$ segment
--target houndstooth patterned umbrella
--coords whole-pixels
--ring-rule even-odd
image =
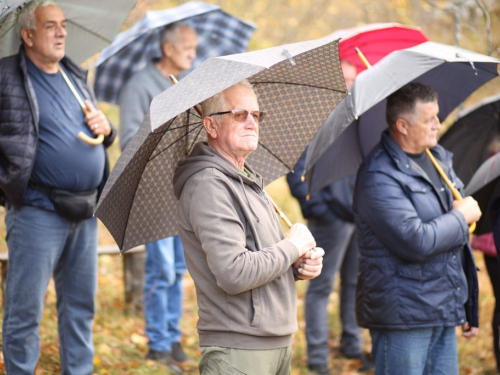
[[[100,100],[116,104],[122,87],[133,74],[144,67],[150,60],[161,57],[161,51],[159,47],[159,38],[160,30],[166,25],[180,21],[190,24],[196,30],[198,41],[197,56],[193,63],[192,69],[197,68],[206,58],[246,52],[248,43],[257,26],[232,16],[221,10],[219,6],[193,1],[171,9],[147,12],[145,16],[131,28],[119,34],[110,46],[106,47],[102,52],[96,65],[96,76],[94,88],[97,98]],[[182,75],[190,72],[186,71]]]
[[[187,156],[196,142],[207,139],[200,117],[191,107],[246,78],[254,85],[260,108],[267,112],[266,121],[259,126],[259,147],[248,158],[249,164],[262,175],[267,183],[290,171],[316,132],[336,105],[344,98],[347,92],[338,57],[338,42],[330,39],[323,39],[293,44],[242,54],[209,59],[176,85],[155,97],[139,131],[133,138],[117,162],[104,189],[96,213],[106,226],[122,250],[176,234],[177,200],[173,194],[172,177],[178,162]]]

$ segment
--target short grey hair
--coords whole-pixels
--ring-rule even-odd
[[[245,79],[207,99],[201,103],[202,118],[206,117],[213,113],[224,111],[227,105],[227,101],[225,97],[225,91],[233,87],[241,86],[248,89],[256,96],[255,92],[251,83],[246,79]]]
[[[21,10],[19,14],[17,23],[18,25],[18,29],[19,33],[24,28],[32,30],[36,30],[36,21],[35,12],[37,8],[42,7],[51,6],[49,5],[57,6],[56,0],[33,0],[24,6]]]
[[[172,44],[176,44],[178,37],[180,29],[186,29],[196,33],[194,29],[190,24],[183,22],[175,22],[164,27],[160,32],[159,43],[160,41],[160,50],[163,51],[163,45],[168,42]]]

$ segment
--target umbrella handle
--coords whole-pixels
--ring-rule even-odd
[[[358,47],[355,47],[355,51],[360,59],[365,64],[366,68],[370,69],[372,66],[368,61],[364,55]]]
[[[63,78],[78,102],[84,114],[87,115],[87,109],[82,99],[79,94],[76,90],[64,71],[58,63],[58,70],[61,74]],[[81,130],[78,134],[78,138],[84,142],[90,145],[96,146],[102,143],[105,135],[101,134],[95,138],[90,137],[83,132]]]
[[[426,153],[430,159],[432,163],[444,181],[451,191],[455,200],[462,200],[463,198],[459,191],[455,188],[442,169],[440,165],[439,165],[429,149],[425,149]],[[471,235],[475,230],[476,228],[476,222],[474,222],[469,225],[469,231]]]
[[[78,138],[84,142],[90,145],[96,146],[103,143],[104,137],[104,135],[103,134],[99,134],[96,139],[89,136],[82,131],[81,130],[78,134]]]
[[[269,194],[265,193],[272,205],[274,209],[278,215],[285,223],[288,227],[289,229],[292,225],[292,223],[280,209],[278,206],[270,196]]]

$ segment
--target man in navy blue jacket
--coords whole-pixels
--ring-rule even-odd
[[[354,196],[355,220],[359,235],[360,257],[356,309],[358,323],[363,327],[369,328],[373,343],[372,356],[375,360],[376,374],[458,374],[458,364],[455,326],[461,325],[465,337],[476,336],[478,329],[478,289],[476,269],[469,242],[468,225],[480,219],[481,213],[476,201],[471,196],[456,202],[424,151],[429,149],[452,182],[460,189],[464,186],[452,169],[451,154],[436,143],[440,126],[437,115],[439,110],[436,91],[422,84],[410,83],[388,97],[386,118],[390,129],[383,133],[381,141],[364,161],[358,173]]]

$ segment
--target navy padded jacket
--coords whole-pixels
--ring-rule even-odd
[[[412,160],[405,153],[386,131],[382,136],[382,140],[364,161],[358,172],[354,197],[355,219],[358,231],[360,251],[359,276],[357,290],[356,312],[359,325],[366,328],[383,329],[407,329],[440,326],[453,326],[462,325],[467,321],[473,326],[478,327],[478,286],[476,268],[469,242],[468,226],[462,214],[451,208],[452,196],[448,188],[448,200],[444,203],[424,171]],[[464,186],[452,169],[451,153],[438,145],[431,150],[449,178],[460,189]]]

